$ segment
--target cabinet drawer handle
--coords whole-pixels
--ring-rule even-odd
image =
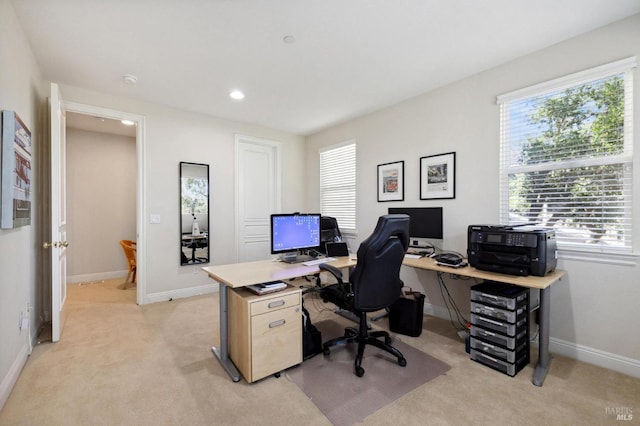
[[[283,300],[277,300],[279,301],[274,301],[268,304],[268,308],[275,308],[281,306],[285,304],[285,301]]]
[[[286,323],[285,319],[282,319],[275,321],[269,324],[269,328],[274,328],[285,324]]]

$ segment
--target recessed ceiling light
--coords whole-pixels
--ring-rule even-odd
[[[121,123],[124,125],[131,126],[135,124],[133,121],[129,120],[121,120]]]
[[[239,90],[233,90],[229,95],[232,99],[239,100],[244,99],[245,96],[243,92]]]

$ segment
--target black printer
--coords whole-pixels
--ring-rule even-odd
[[[528,275],[543,276],[554,270],[557,264],[557,246],[554,231],[529,225],[521,226],[491,225],[469,225],[468,230],[468,263],[478,269],[514,275],[524,276]]]

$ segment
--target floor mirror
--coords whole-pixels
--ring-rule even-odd
[[[196,163],[180,162],[179,166],[180,182],[180,207],[181,213],[180,217],[181,241],[180,259],[181,265],[208,263],[210,259],[209,242],[209,165]]]

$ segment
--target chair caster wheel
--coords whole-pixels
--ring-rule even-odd
[[[323,352],[324,356],[329,356],[331,351],[330,350],[328,347],[324,347],[326,348],[323,348]]]
[[[407,362],[405,358],[403,357],[398,359],[398,364],[403,367],[405,367],[407,364]]]
[[[281,377],[281,373],[279,372],[277,373],[276,374],[275,372],[274,377],[279,378]]]
[[[363,368],[361,367],[356,367],[355,373],[357,377],[361,377],[363,376],[365,372]]]

